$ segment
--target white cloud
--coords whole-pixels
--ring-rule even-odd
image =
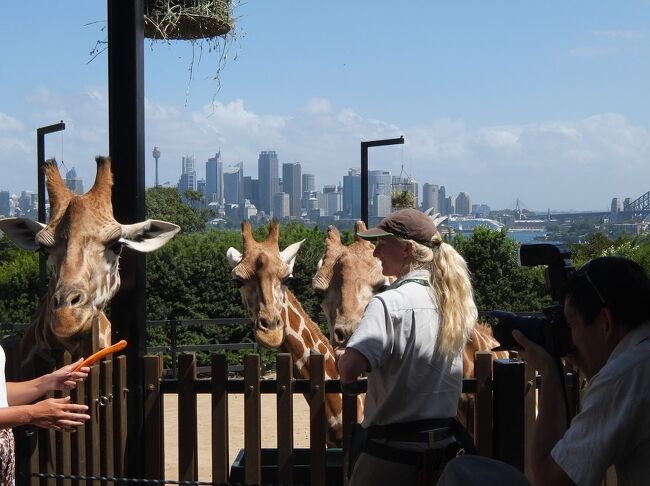
[[[19,120],[15,118],[0,112],[0,132],[23,132],[23,125]]]
[[[404,134],[406,145],[373,148],[370,153],[370,168],[389,170],[397,175],[402,167],[419,181],[445,185],[448,194],[469,191],[474,202],[505,208],[519,198],[530,208],[606,209],[614,196],[635,198],[647,191],[650,178],[650,127],[634,125],[621,114],[597,114],[578,120],[546,120],[528,124],[469,126],[462,120],[434,119],[418,126],[399,126],[387,121],[368,118],[349,107],[335,107],[329,100],[314,97],[292,114],[264,114],[251,111],[240,98],[226,103],[214,102],[194,111],[147,98],[145,151],[148,183],[153,183],[152,149],[155,144],[161,148],[160,179],[175,184],[180,174],[181,157],[190,154],[196,157],[199,177],[204,177],[204,162],[220,150],[227,164],[243,161],[245,174],[256,176],[258,153],[263,150],[276,150],[281,162],[301,162],[303,172],[316,174],[318,186],[338,182],[350,167],[359,167],[359,143],[363,140],[391,138]],[[55,93],[43,88],[28,99],[33,113],[24,119],[14,114],[0,114],[0,170],[3,175],[1,190],[35,189],[35,129],[62,119],[67,123],[65,133],[48,135],[46,155],[64,159],[68,168],[73,166],[88,185],[94,178],[94,155],[108,153],[106,90],[92,89],[77,93]]]

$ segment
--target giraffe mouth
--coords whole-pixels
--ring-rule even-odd
[[[79,340],[83,339],[84,334],[93,330],[91,325],[93,316],[91,311],[80,309],[63,308],[55,311],[54,321],[51,329],[53,334],[60,339],[69,339],[74,338]]]
[[[270,329],[263,329],[256,325],[254,333],[256,341],[262,346],[268,349],[277,349],[281,346],[284,339],[284,332],[282,328]]]

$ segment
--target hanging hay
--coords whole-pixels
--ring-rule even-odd
[[[234,22],[231,15],[231,0],[144,0],[144,27],[145,37],[153,39],[172,40],[191,40],[211,38],[223,36],[229,33],[233,27]]]

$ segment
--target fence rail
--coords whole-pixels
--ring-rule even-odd
[[[310,355],[311,379],[294,379],[291,355],[279,354],[276,362],[277,380],[262,379],[260,371],[260,355],[252,354],[245,357],[243,379],[234,379],[229,376],[226,354],[216,353],[211,356],[211,378],[197,377],[196,357],[192,354],[179,355],[178,379],[162,379],[161,357],[157,355],[143,357],[145,418],[144,431],[147,442],[143,478],[158,480],[196,481],[209,479],[214,483],[237,482],[252,484],[279,482],[284,484],[345,485],[344,471],[348,462],[350,429],[357,418],[357,396],[343,396],[343,438],[339,466],[333,469],[330,459],[334,450],[326,450],[325,396],[330,393],[341,393],[339,380],[325,380],[323,355]],[[91,420],[74,435],[47,431],[26,431],[18,433],[19,483],[33,485],[84,484],[102,486],[102,481],[94,479],[80,480],[72,477],[124,477],[125,465],[127,409],[126,358],[122,356],[93,365],[88,379],[73,392],[73,401],[89,404]],[[463,380],[463,392],[474,394],[474,438],[479,453],[502,459],[523,470],[527,467],[530,426],[527,419],[534,410],[534,394],[527,390],[528,375],[522,362],[502,360],[492,361],[491,353],[478,353],[476,357],[476,379]],[[178,396],[178,478],[165,478],[164,395]],[[198,478],[198,429],[207,425],[198,423],[197,398],[199,394],[209,394],[211,399],[212,478]],[[242,394],[244,398],[244,460],[238,469],[229,455],[228,417],[228,397],[233,394]],[[277,398],[277,431],[278,449],[271,452],[261,448],[261,394],[275,394]],[[293,419],[292,398],[295,393],[304,395],[309,403],[310,450],[294,449],[293,444]],[[34,477],[33,473],[64,476],[71,479],[49,479]],[[359,380],[359,393],[365,392],[366,380]]]

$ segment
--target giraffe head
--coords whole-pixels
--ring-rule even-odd
[[[103,314],[103,309],[117,291],[120,284],[118,264],[121,251],[125,246],[140,252],[149,252],[162,246],[180,230],[178,226],[170,223],[152,220],[130,225],[123,225],[114,220],[111,199],[113,182],[110,158],[96,157],[97,169],[95,183],[85,195],[77,195],[66,187],[54,160],[48,160],[44,166],[50,205],[50,220],[46,225],[26,218],[11,218],[0,220],[0,229],[19,247],[26,250],[44,252],[52,272],[47,298],[41,307],[40,328],[34,330],[37,349],[63,347],[72,353],[76,353],[82,341],[92,329],[92,323],[99,318],[100,329],[99,344],[102,348],[110,343],[110,324]]]
[[[296,256],[299,249],[304,240],[291,244],[281,252],[278,245],[279,231],[279,223],[274,219],[270,224],[268,237],[265,241],[257,242],[253,237],[250,221],[242,221],[243,253],[231,247],[227,252],[227,257],[232,269],[232,276],[240,291],[244,305],[253,323],[255,338],[260,345],[270,349],[278,349],[282,344],[285,337],[284,319],[282,319],[282,311],[286,304],[286,282],[291,277]]]
[[[312,288],[322,296],[321,305],[327,320],[332,344],[336,347],[344,346],[360,321],[370,299],[388,283],[382,272],[381,262],[373,256],[374,244],[355,236],[355,242],[348,246],[343,245],[338,230],[331,225],[327,231],[326,249],[323,258],[319,261],[318,270],[312,280]],[[364,221],[358,221],[355,225],[355,234],[366,229]]]

